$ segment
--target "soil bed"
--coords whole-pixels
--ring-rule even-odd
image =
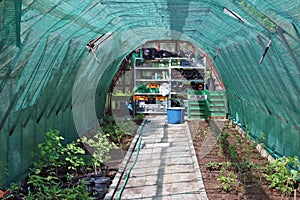
[[[234,125],[232,125],[227,122],[217,122],[218,125],[204,121],[190,121],[188,122],[199,164],[208,198],[212,200],[226,199],[227,200],[242,199],[265,200],[269,199],[273,200],[294,199],[294,193],[287,196],[282,196],[279,190],[271,189],[268,184],[263,175],[263,168],[268,163],[267,159],[262,157],[255,147],[256,144],[243,135],[236,131]],[[300,199],[299,187],[296,191],[296,199]],[[213,126],[214,132],[210,131]]]
[[[132,122],[132,134],[122,132],[118,129],[112,129],[116,127],[111,121],[105,126],[111,130],[112,136],[106,143],[102,138],[104,144],[113,141],[117,147],[108,150],[110,159],[105,162],[98,165],[92,165],[92,161],[93,157],[90,153],[90,149],[80,141],[74,141],[71,146],[63,147],[61,143],[62,137],[59,136],[58,132],[54,130],[47,133],[48,137],[44,142],[38,145],[37,158],[33,163],[34,167],[30,170],[30,174],[23,180],[10,186],[9,189],[3,190],[0,189],[0,199],[24,199],[25,196],[28,199],[103,199],[105,196],[118,170],[119,165],[123,160],[134,137],[134,130],[142,122]],[[99,146],[100,142],[92,136],[89,136],[94,142],[87,143],[88,145],[97,143]],[[39,152],[47,152],[43,149],[49,150],[49,152],[42,154]],[[70,162],[66,161],[76,162],[77,167]],[[96,134],[105,137],[101,132]],[[49,163],[49,157],[54,161]],[[107,145],[102,147],[108,148]],[[99,147],[96,145],[95,149]],[[108,156],[103,154],[104,157]]]

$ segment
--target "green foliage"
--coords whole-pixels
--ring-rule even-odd
[[[84,159],[80,156],[85,154],[85,150],[79,146],[80,139],[75,142],[68,144],[64,147],[61,142],[65,139],[58,134],[60,133],[56,130],[51,130],[45,134],[45,139],[42,143],[38,144],[38,153],[36,153],[32,171],[36,174],[40,174],[44,168],[49,172],[51,172],[55,169],[56,174],[59,168],[65,166],[69,169],[76,171],[77,167],[85,166]]]
[[[220,170],[222,166],[222,162],[208,162],[210,163],[206,163],[206,167],[211,171]]]
[[[137,126],[136,122],[128,120],[118,121],[117,124],[112,116],[109,116],[105,118],[101,124],[101,128],[104,134],[108,136],[109,140],[114,143],[121,148],[121,149],[126,150],[130,144],[127,143],[123,144],[123,138],[125,138],[128,136],[135,134],[137,127]],[[137,116],[137,118],[139,118],[138,116],[142,116],[140,115]]]
[[[259,137],[257,138],[255,142],[256,142],[256,146],[258,144],[263,144],[263,148],[265,145],[264,144],[266,140],[265,136],[263,132],[260,132]]]
[[[292,166],[298,169],[300,168],[300,165],[298,160],[297,157],[283,157],[278,159],[266,166],[264,176],[266,179],[270,184],[269,188],[274,188],[280,191],[282,195],[290,195],[294,189],[294,185],[296,182],[300,177],[300,175],[299,170],[297,171],[292,171],[287,168],[290,166]]]
[[[228,145],[229,156],[230,154],[230,159],[235,161],[239,159],[238,152],[237,154],[236,146],[231,144]]]
[[[66,145],[66,146],[63,150],[63,152],[65,156],[65,160],[68,166],[68,169],[71,169],[76,171],[77,173],[77,167],[84,166],[85,166],[85,163],[83,157],[80,157],[80,155],[84,155],[85,154],[85,150],[77,145],[80,140],[79,138],[76,142],[72,142],[72,143]]]
[[[222,144],[226,141],[230,134],[227,132],[223,133],[222,133],[218,136],[217,141]]]
[[[39,176],[41,175],[36,175],[34,174],[30,176],[28,181],[27,183],[32,185],[33,187],[34,185],[34,193],[42,196],[46,195],[48,195],[44,197],[50,196],[52,196],[48,193],[51,192],[49,188],[51,188],[57,186],[59,182],[59,179],[55,176],[56,175],[52,173],[45,177]]]
[[[124,133],[122,134],[130,135],[135,133],[137,128],[137,126],[135,122],[128,120],[124,120],[119,122],[118,123],[118,127],[121,131],[122,129]],[[116,130],[116,127],[115,128]]]
[[[196,138],[198,138],[198,140],[201,136],[201,129],[199,129],[201,128],[197,129],[196,134]]]
[[[10,191],[17,191],[19,189],[19,185],[16,183],[12,183],[9,188]]]
[[[77,167],[85,166],[84,158],[80,156],[85,155],[85,150],[79,146],[80,139],[65,146],[61,145],[64,139],[57,130],[51,130],[45,134],[45,139],[42,143],[38,144],[38,153],[36,153],[35,161],[33,163],[33,168],[30,170],[33,172],[29,177],[27,184],[31,185],[31,189],[24,199],[89,199],[89,193],[84,185],[80,184],[79,185],[71,186],[71,180],[73,176],[71,174],[67,174],[66,176],[68,183],[69,188],[62,188],[62,182],[58,176],[58,168],[63,167],[76,171]],[[14,190],[18,190],[16,187]]]
[[[240,134],[237,134],[235,135],[238,141],[238,144],[241,145],[242,143],[242,139]]]
[[[111,149],[115,147],[115,145],[109,141],[108,136],[107,134],[102,134],[99,130],[95,135],[91,137],[87,137],[85,136],[81,138],[82,142],[90,147],[91,151],[93,151],[92,156],[92,162],[96,175],[97,173],[97,166],[99,166],[110,158],[110,157],[109,153]]]
[[[219,149],[217,155],[220,158],[223,156],[222,149],[221,147]],[[221,145],[220,145],[221,146]]]
[[[80,183],[80,184],[76,186],[69,189],[65,189],[62,191],[61,192],[61,199],[72,200],[79,200],[77,199],[88,200],[93,198],[89,197],[89,193],[86,188],[84,184],[82,183]]]
[[[109,139],[110,137],[112,141],[120,145],[121,145],[122,141],[122,138],[126,136],[127,135],[129,135],[129,133],[123,129],[122,129],[117,126],[114,127],[116,128],[112,131],[114,132],[108,133]]]
[[[219,181],[220,181],[222,189],[226,192],[228,192],[232,191],[232,189],[237,187],[236,175],[232,172],[229,172],[231,173],[227,176],[223,175],[221,175],[216,179]]]
[[[64,138],[60,136],[58,131],[56,130],[50,130],[50,131],[46,133],[44,142],[38,144],[38,153],[36,154],[36,158],[34,162],[33,163],[34,168],[36,169],[35,172],[36,174],[40,173],[41,169],[47,167],[54,168],[56,169],[64,164],[61,159],[61,155],[63,154],[63,150],[62,141]]]
[[[101,128],[104,133],[109,133],[114,132],[115,126],[115,121],[113,117],[114,116],[106,116],[103,120],[103,122],[101,124]]]
[[[57,177],[48,177],[44,178],[40,176],[36,175],[32,175],[34,176],[31,176],[28,183],[32,183],[35,187],[35,191],[30,192],[29,194],[25,196],[24,200],[32,200],[39,199],[43,200],[50,199],[57,199],[74,200],[83,199],[87,200],[92,198],[89,197],[89,193],[88,191],[83,183],[81,183],[75,186],[68,188],[61,188],[59,184],[57,183],[56,178]]]

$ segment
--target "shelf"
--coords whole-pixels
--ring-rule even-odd
[[[193,82],[197,82],[204,83],[204,80],[192,80],[182,79],[184,80],[178,79],[171,79],[172,82],[187,82],[188,83]]]
[[[168,67],[135,67],[136,70],[169,70]]]
[[[160,85],[167,82],[171,90],[164,97],[168,99],[163,101],[166,106],[172,106],[168,104],[175,103],[170,101],[171,98],[175,96],[182,100],[186,100],[185,108],[193,113],[190,113],[195,116],[199,115],[199,110],[206,109],[204,104],[198,102],[194,105],[193,103],[188,102],[188,87],[198,88],[201,84],[205,89],[205,83],[206,69],[205,65],[195,62],[186,59],[186,58],[173,57],[171,58],[157,58],[153,60],[147,60],[143,63],[134,62],[134,83],[135,87],[139,85],[144,85],[148,83],[160,84]],[[152,98],[151,95],[155,98],[159,96],[164,96],[157,90],[156,92],[151,90],[149,92],[145,92],[147,89],[143,90],[138,90],[133,94],[139,96],[147,96],[147,98]],[[140,109],[135,110],[136,113],[161,114],[165,114],[167,110],[160,110],[163,108],[149,108],[148,109],[146,105],[145,109],[139,110]],[[165,78],[163,79],[155,79],[156,75],[159,78]],[[193,111],[193,106],[197,107]],[[139,101],[135,103],[138,105]],[[197,108],[200,106],[202,108]],[[184,78],[186,77],[190,79]]]
[[[158,95],[163,96],[161,93],[134,93],[134,95]]]
[[[167,58],[155,58],[155,62],[157,60],[169,60],[167,61],[172,60],[187,60],[187,58],[179,57],[171,57]]]
[[[177,68],[184,69],[204,69],[205,71],[205,67],[203,66],[199,67],[201,66],[171,66],[171,69],[179,69]]]
[[[137,79],[134,81],[145,82],[169,82],[169,80],[167,79]]]
[[[170,92],[170,94],[174,94],[187,95],[186,92]]]

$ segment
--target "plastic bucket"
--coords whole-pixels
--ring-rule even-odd
[[[167,109],[167,115],[168,123],[173,124],[179,124],[184,122],[184,108],[180,107],[170,107],[168,108]]]

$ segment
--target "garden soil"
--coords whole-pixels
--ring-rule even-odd
[[[287,200],[300,199],[300,195],[299,188],[289,196],[282,197],[278,190],[270,189],[262,174],[262,171],[258,169],[255,171],[249,170],[233,175],[232,171],[217,169],[212,169],[206,166],[210,162],[250,163],[252,162],[264,166],[268,160],[262,157],[255,147],[255,143],[250,141],[235,130],[235,126],[227,122],[221,122],[215,123],[203,121],[190,121],[188,122],[199,164],[208,198],[212,200],[233,200],[237,199],[250,200]],[[234,158],[231,158],[223,147],[223,149],[216,139],[221,132],[225,132],[229,133],[227,140],[229,144],[238,146],[237,151],[238,155]],[[233,179],[231,181],[231,188],[226,188],[229,190],[225,192],[218,177],[222,175],[229,178],[232,174]],[[214,131],[211,130],[212,126]]]

